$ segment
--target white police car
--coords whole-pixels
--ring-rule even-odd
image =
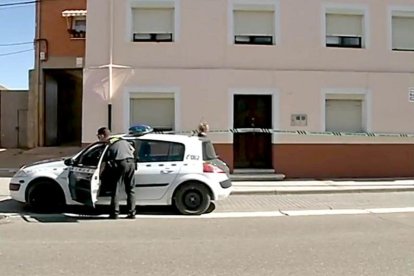
[[[133,143],[136,150],[137,168],[135,175],[135,184],[137,205],[174,205],[180,213],[188,215],[197,215],[206,212],[209,208],[212,201],[227,198],[232,190],[227,164],[217,158],[212,143],[206,138],[202,137],[166,134],[154,134],[150,133],[138,137],[125,135],[121,137]],[[47,160],[22,167],[13,177],[9,185],[10,194],[13,199],[25,203],[34,208],[42,210],[80,203],[94,206],[98,204],[109,204],[111,188],[101,184],[101,176],[105,162],[105,153],[108,148],[108,144],[104,142],[97,142],[90,145],[71,158],[56,160]],[[126,195],[123,191],[121,198],[121,202],[125,203]]]

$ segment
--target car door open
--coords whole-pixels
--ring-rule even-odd
[[[68,178],[70,194],[73,200],[86,205],[94,207],[97,200],[100,184],[101,165],[106,151],[108,147],[105,143],[94,143],[73,161],[69,168]]]

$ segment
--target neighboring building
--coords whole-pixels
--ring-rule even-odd
[[[0,85],[0,146],[3,148],[23,148],[27,147],[27,129],[28,95],[28,90],[10,90]]]
[[[84,62],[86,30],[86,0],[56,0],[52,1],[36,1],[36,34],[35,69],[30,73],[29,114],[29,147],[42,146],[73,145],[81,145],[81,139],[83,67]]]
[[[194,129],[200,121],[207,121],[213,131],[209,133],[220,156],[234,169],[257,168],[272,169],[289,177],[357,177],[414,176],[414,139],[410,137],[376,137],[352,135],[297,135],[278,133],[250,133],[214,132],[214,130],[260,128],[291,131],[296,130],[319,132],[347,132],[414,133],[414,98],[414,68],[414,0],[355,1],[335,0],[214,0],[88,0],[86,60],[84,73],[82,130],[82,143],[94,142],[97,127],[109,124],[114,132],[122,132],[135,123],[147,123],[158,129],[180,131]]]

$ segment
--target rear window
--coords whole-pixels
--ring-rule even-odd
[[[202,144],[202,148],[203,160],[206,161],[210,160],[217,159],[217,158],[213,145],[210,141],[203,141]]]

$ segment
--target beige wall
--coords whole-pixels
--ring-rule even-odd
[[[96,139],[95,134],[97,128],[107,124],[107,103],[113,103],[113,132],[121,132],[127,130],[128,93],[143,91],[174,92],[176,96],[176,130],[192,130],[202,118],[209,121],[212,129],[226,129],[232,127],[232,97],[234,93],[273,94],[273,129],[298,129],[290,126],[290,115],[294,113],[304,113],[308,115],[308,126],[299,129],[312,131],[324,131],[324,93],[338,90],[365,93],[367,100],[367,130],[375,132],[414,132],[410,118],[414,116],[414,103],[408,102],[408,87],[414,87],[414,52],[394,52],[390,50],[389,9],[394,6],[414,5],[414,0],[320,1],[316,0],[274,1],[279,9],[278,43],[273,46],[232,45],[229,41],[229,34],[232,30],[229,20],[231,1],[219,0],[176,0],[176,7],[178,40],[172,43],[134,43],[129,41],[129,31],[128,0],[116,0],[114,12],[113,64],[129,67],[122,69],[114,69],[112,95],[109,99],[108,69],[95,68],[109,63],[109,0],[88,0],[87,44],[84,78],[84,101],[82,142],[86,143]],[[348,5],[353,4],[361,8],[367,16],[367,49],[327,48],[323,46],[324,36],[323,16],[326,5],[344,3]],[[311,136],[274,135],[274,143],[356,143],[372,141],[365,138],[351,138]],[[231,143],[233,137],[229,134],[211,135],[215,142]],[[374,141],[389,143],[401,142],[400,140],[385,138]],[[410,138],[402,142],[413,143]]]
[[[135,43],[129,41],[129,30],[130,18],[127,13],[129,0],[117,0],[114,10],[114,63],[134,67],[210,68],[261,69],[292,70],[331,70],[388,72],[392,71],[399,72],[411,71],[414,58],[411,52],[393,52],[389,49],[388,10],[393,6],[410,5],[414,9],[414,0],[401,1],[393,0],[378,1],[374,0],[346,1],[297,0],[293,1],[273,0],[280,5],[280,43],[274,46],[249,46],[233,45],[228,42],[228,37],[231,30],[229,20],[231,0],[179,0],[176,12],[179,16],[177,30],[179,34],[178,42],[170,43]],[[322,47],[324,36],[323,15],[325,3],[354,4],[367,12],[369,44],[369,49],[339,49]],[[109,21],[108,0],[90,0],[88,4],[88,17],[87,66],[101,65],[108,62],[109,42]]]
[[[414,74],[358,73],[330,72],[256,71],[244,70],[210,70],[204,69],[180,70],[114,69],[114,89],[112,97],[113,111],[113,131],[122,132],[127,130],[125,123],[128,119],[129,93],[138,92],[175,92],[177,104],[176,116],[176,130],[191,130],[203,119],[209,121],[212,129],[227,129],[233,127],[232,116],[233,105],[232,94],[273,94],[273,128],[287,130],[324,131],[324,111],[323,91],[362,91],[367,93],[368,109],[367,130],[373,132],[407,132],[414,133],[414,126],[409,118],[414,115],[414,105],[408,101],[408,87],[414,78]],[[84,109],[83,120],[84,126],[90,126],[83,129],[83,141],[88,142],[95,139],[95,128],[106,123],[106,110],[108,94],[107,69],[85,71],[84,106],[94,106]],[[308,114],[308,126],[299,128],[290,126],[290,115],[295,113]],[[282,136],[274,138],[281,142],[303,142],[303,137]],[[310,142],[329,142],[332,138],[314,137],[306,137]],[[216,138],[220,142],[231,142],[231,136],[221,134]],[[350,141],[361,141],[359,137]]]

